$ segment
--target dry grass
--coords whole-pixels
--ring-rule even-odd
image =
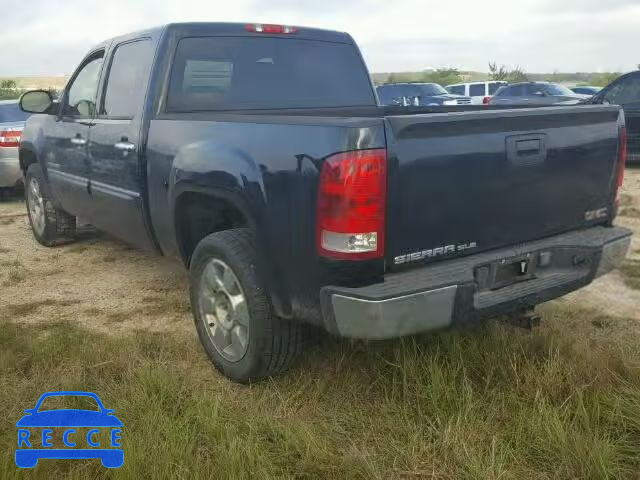
[[[0,273],[4,273],[4,277],[0,285],[3,287],[8,287],[13,286],[22,282],[27,278],[28,271],[22,262],[17,257],[12,259],[7,259],[0,261]]]
[[[168,336],[158,333],[134,332],[123,338],[102,335],[63,323],[36,327],[0,323],[0,404],[5,405],[7,422],[0,426],[0,478],[12,478],[20,475],[13,462],[16,432],[13,422],[46,390],[75,389],[95,391],[124,423],[123,438],[125,465],[118,471],[103,470],[98,461],[42,461],[33,472],[36,478],[351,478],[358,479],[471,478],[635,478],[640,466],[640,353],[635,343],[624,347],[593,337],[594,332],[613,327],[617,320],[585,311],[567,311],[554,307],[547,309],[544,326],[530,334],[492,322],[476,329],[370,344],[329,340],[307,356],[303,366],[284,377],[247,388],[230,384],[214,371],[193,335]]]
[[[9,304],[1,308],[0,307],[0,312],[3,316],[3,318],[10,319],[16,319],[20,317],[32,314],[37,312],[44,307],[66,307],[79,304],[79,300],[64,300],[46,299],[48,300],[34,301],[18,304]]]
[[[622,274],[625,282],[630,288],[636,289],[640,289],[640,260],[636,259],[629,259],[620,269]]]
[[[151,259],[114,241],[88,234],[82,243],[49,251],[31,242],[25,222],[13,222],[1,240],[8,256],[0,257],[0,282],[14,269],[29,271],[29,277],[0,291],[0,404],[5,422],[0,422],[0,478],[22,478],[26,472],[35,478],[185,478],[248,479],[279,478],[312,479],[638,479],[640,469],[640,333],[635,309],[611,309],[617,302],[608,289],[631,298],[637,293],[629,289],[638,279],[640,260],[630,260],[610,285],[593,284],[603,292],[590,310],[579,296],[544,305],[542,326],[529,333],[492,320],[477,328],[385,342],[352,342],[329,339],[305,356],[302,365],[285,376],[245,388],[230,383],[214,370],[193,334],[184,272],[160,259]],[[43,461],[31,472],[18,471],[13,462],[17,431],[14,422],[46,391],[63,389],[95,391],[123,422],[124,465],[120,470],[104,470],[98,461]],[[625,194],[625,208],[636,208],[637,197]],[[632,171],[627,185],[640,182]],[[57,271],[54,282],[45,274]]]
[[[626,207],[621,210],[619,214],[621,216],[633,218],[640,218],[640,209],[633,207]]]

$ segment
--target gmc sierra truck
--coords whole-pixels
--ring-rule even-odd
[[[168,25],[109,40],[90,50],[56,102],[45,91],[31,91],[21,98],[22,109],[31,113],[21,140],[19,157],[25,180],[28,215],[36,240],[49,247],[74,238],[76,217],[143,249],[179,258],[189,270],[195,325],[205,350],[221,373],[238,382],[252,382],[284,371],[299,356],[312,325],[339,336],[374,339],[411,335],[526,309],[579,288],[621,264],[630,243],[630,231],[613,225],[624,168],[624,117],[618,106],[596,105],[518,108],[484,106],[414,107],[381,107],[361,54],[349,34],[308,28],[261,24],[188,23]]]

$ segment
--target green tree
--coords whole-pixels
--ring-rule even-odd
[[[426,72],[424,73],[422,81],[428,83],[436,83],[444,86],[448,85],[462,82],[463,80],[462,76],[458,70],[454,68],[444,68],[442,69],[438,69],[432,72]]]
[[[505,65],[499,65],[495,62],[489,62],[488,66],[489,68],[489,76],[490,80],[499,81],[506,81],[509,75],[509,71]]]
[[[17,89],[17,84],[15,80],[11,79],[5,79],[0,81],[0,89],[6,90]]]
[[[608,85],[620,76],[620,72],[608,72],[606,73],[600,73],[592,75],[589,79],[589,84],[595,86],[599,86],[603,87]]]
[[[506,81],[510,83],[514,83],[528,81],[528,76],[521,67],[517,65],[512,69],[509,69],[505,64],[498,65],[496,61],[488,63],[489,71],[489,79],[496,81]]]

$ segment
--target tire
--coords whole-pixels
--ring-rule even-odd
[[[224,375],[233,381],[244,384],[256,382],[285,372],[298,359],[304,348],[304,327],[302,323],[280,318],[273,313],[270,300],[258,267],[258,255],[254,236],[250,230],[241,228],[211,234],[200,241],[195,250],[190,267],[191,301],[197,331],[201,342],[215,367]],[[244,305],[239,295],[244,297]]]
[[[34,237],[41,244],[49,247],[73,241],[76,233],[76,217],[69,214],[62,210],[55,207],[52,201],[46,180],[39,164],[35,163],[29,166],[26,174],[25,185],[25,196],[29,220]]]

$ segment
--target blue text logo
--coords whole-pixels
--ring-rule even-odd
[[[21,468],[34,468],[40,458],[61,459],[88,459],[99,458],[106,468],[120,468],[124,462],[124,455],[121,446],[121,431],[123,424],[114,414],[114,410],[105,408],[97,395],[91,392],[71,391],[48,392],[41,396],[34,408],[25,410],[26,415],[17,422],[18,432],[18,446],[15,453],[15,464]],[[96,410],[80,409],[45,409],[42,402],[52,397],[84,397],[76,400],[95,401]]]

